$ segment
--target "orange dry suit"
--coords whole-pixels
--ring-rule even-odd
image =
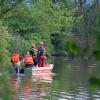
[[[27,64],[34,64],[32,56],[28,54],[25,55],[25,59],[24,63]]]
[[[13,53],[11,56],[11,61],[12,63],[16,63],[16,62],[20,61],[20,55],[17,53]]]

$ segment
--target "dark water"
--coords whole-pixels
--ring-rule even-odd
[[[54,58],[53,62],[54,64],[53,75],[48,76],[49,81],[43,80],[45,81],[38,79],[39,80],[35,80],[33,77],[25,75],[23,76],[17,77],[14,75],[9,75],[10,77],[10,88],[13,92],[8,95],[11,97],[4,99],[1,98],[0,100],[100,100],[100,90],[99,86],[95,86],[91,85],[89,79],[93,76],[95,76],[99,78],[100,80],[100,62],[95,62],[92,60],[80,59],[76,59],[72,61],[64,58]],[[6,96],[7,98],[7,94],[5,94]]]

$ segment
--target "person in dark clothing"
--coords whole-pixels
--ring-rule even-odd
[[[44,44],[41,40],[38,45],[37,58],[41,57],[44,49],[43,44],[44,46]]]
[[[29,52],[33,59],[34,65],[35,66],[37,66],[37,52],[35,48],[35,44],[32,44],[31,49]]]

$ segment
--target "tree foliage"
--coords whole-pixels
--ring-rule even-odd
[[[11,1],[1,0],[0,6],[2,4],[0,16],[1,18],[0,22],[3,24],[0,24],[2,28],[0,29],[4,30],[0,33],[1,42],[2,40],[1,45],[2,49],[7,47],[6,51],[9,53],[16,49],[18,49],[22,52],[26,51],[24,50],[29,50],[30,48],[31,43],[34,42],[37,46],[38,42],[42,39],[44,41],[46,49],[47,49],[47,53],[53,52],[53,47],[51,44],[51,40],[53,40],[52,43],[60,50],[65,50],[73,52],[79,55],[78,51],[82,53],[82,48],[84,52],[84,45],[89,44],[89,47],[87,51],[91,50],[91,54],[92,54],[94,49],[94,51],[98,51],[100,50],[99,43],[100,42],[99,35],[99,18],[100,14],[96,12],[99,11],[99,5],[94,9],[96,10],[90,10],[92,9],[90,6],[86,5],[86,6],[83,10],[78,8],[79,7],[73,4],[75,2],[68,0],[20,0],[15,1],[13,0]],[[89,37],[93,37],[95,43],[90,40],[89,41]],[[93,45],[95,45],[92,51],[90,47]],[[58,37],[53,35],[57,32],[58,36]],[[92,12],[95,12],[94,16]],[[4,38],[1,37],[4,35]],[[84,4],[85,6],[85,1]],[[51,36],[52,33],[52,38]]]
[[[38,1],[32,1],[30,5],[30,2],[22,2],[22,3],[15,6],[7,15],[2,17],[3,21],[2,19],[3,24],[4,22],[8,27],[10,35],[11,33],[13,34],[11,40],[12,40],[12,44],[10,41],[11,46],[10,51],[14,50],[14,47],[16,50],[16,47],[22,51],[29,48],[30,44],[33,42],[37,43],[36,44],[37,46],[38,41],[42,39],[44,42],[48,52],[52,51],[52,47],[50,43],[51,39],[50,38],[50,34],[55,33],[63,34],[63,32],[67,32],[69,29],[70,31],[73,24],[74,19],[74,15],[75,9],[70,8],[69,10],[66,6],[65,6],[63,2],[58,3],[54,4],[52,1],[48,0],[44,1],[45,0],[40,0]],[[16,46],[13,44],[17,44]],[[50,47],[49,49],[47,48]]]

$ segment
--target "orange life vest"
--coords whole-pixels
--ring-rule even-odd
[[[13,53],[11,56],[11,61],[13,62],[17,62],[21,59],[19,59],[20,55],[17,53]]]
[[[27,64],[33,64],[33,60],[31,55],[27,55],[26,53],[25,58],[25,59],[24,63]]]

